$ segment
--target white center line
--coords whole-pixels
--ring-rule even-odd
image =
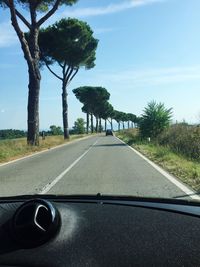
[[[98,140],[98,139],[90,146],[91,147],[87,150],[79,157],[66,169],[51,182],[42,188],[42,190],[40,190],[39,194],[45,194],[57,183],[64,177],[64,175],[68,173],[82,158],[91,150],[93,146],[97,144]]]

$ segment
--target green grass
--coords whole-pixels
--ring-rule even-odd
[[[200,165],[198,161],[188,159],[171,151],[169,148],[163,146],[157,145],[139,140],[137,136],[136,132],[127,131],[121,132],[116,135],[125,142],[132,146],[139,151],[148,158],[156,163],[175,176],[198,192],[200,192]]]
[[[138,143],[140,141],[138,137],[138,129],[134,128],[136,129],[123,130],[119,132],[117,132],[115,133],[117,137],[121,139],[126,143],[130,145],[131,145],[136,142]]]
[[[4,140],[0,141],[0,163],[8,162],[8,161],[12,160],[41,151],[47,149],[63,144],[68,143],[75,139],[81,138],[88,135],[84,134],[81,134],[83,135],[71,135],[70,140],[65,140],[64,141],[63,136],[47,136],[43,141],[40,137],[40,145],[35,147],[29,146],[26,143],[26,138],[13,139],[9,140]]]

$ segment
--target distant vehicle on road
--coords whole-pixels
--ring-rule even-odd
[[[109,130],[106,130],[106,136],[111,135],[113,136],[113,131],[111,129],[107,129]]]

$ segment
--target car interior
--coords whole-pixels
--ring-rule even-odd
[[[95,196],[44,196],[23,196],[0,199],[0,266],[53,266],[57,267],[72,266],[200,266],[199,254],[200,246],[199,237],[200,225],[199,221],[200,211],[200,204],[186,200],[178,200],[149,198],[103,196],[99,194]]]

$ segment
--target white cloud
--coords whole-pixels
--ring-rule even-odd
[[[4,22],[0,24],[0,47],[7,47],[12,45],[16,43],[17,41],[17,36],[15,32],[10,23],[11,22]]]
[[[110,4],[106,6],[102,7],[95,7],[77,8],[73,8],[73,7],[64,12],[59,12],[52,16],[43,26],[46,26],[50,24],[63,17],[85,17],[103,15],[116,13],[130,9],[155,3],[166,1],[167,0],[125,0],[116,4]],[[0,23],[0,47],[8,47],[16,44],[18,41],[17,35],[11,25],[10,21],[6,21],[8,22],[4,22]],[[113,30],[110,28],[103,28],[101,29],[97,29],[96,32],[98,34],[111,31]],[[21,27],[23,31],[27,31],[27,29],[25,25],[19,20],[20,27]]]
[[[116,13],[130,9],[151,4],[166,1],[164,0],[125,0],[127,1],[123,1],[117,4],[110,4],[106,6],[102,7],[95,7],[81,8],[77,8],[71,9],[62,13],[61,16],[74,17],[85,17],[94,16],[111,14]]]
[[[149,86],[170,84],[196,81],[200,81],[200,65],[195,66],[183,67],[157,68],[152,68],[142,69],[138,70],[137,68],[131,68],[127,70],[121,71],[112,71],[100,72],[93,78],[96,80],[103,80],[104,82],[108,82],[114,84],[121,84],[124,86]]]
[[[108,32],[111,32],[117,29],[111,28],[96,28],[93,30],[95,34],[100,34]]]
[[[4,63],[0,63],[0,70],[3,69],[3,70],[8,69],[15,67],[15,64]]]
[[[5,113],[5,109],[1,109],[0,111],[1,113]]]

